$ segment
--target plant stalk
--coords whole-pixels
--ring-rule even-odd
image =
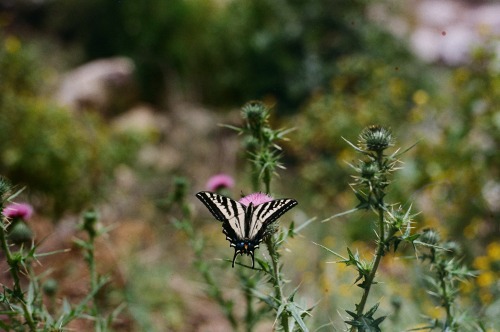
[[[446,314],[446,318],[445,329],[451,327],[453,319],[451,313],[451,305],[448,297],[446,283],[444,277],[445,279],[445,274],[444,272],[440,272],[440,277],[441,275],[440,281],[441,287],[443,294],[443,302],[442,306],[445,308]]]
[[[5,223],[3,218],[2,218],[0,228],[0,240],[2,248],[5,253],[6,259],[8,264],[10,268],[10,273],[14,281],[14,285],[13,292],[21,304],[26,322],[29,327],[30,331],[36,331],[36,323],[32,315],[32,313],[29,309],[24,297],[21,287],[20,283],[19,270],[19,264],[13,257],[8,244],[6,236],[6,231],[4,227]]]
[[[360,302],[357,308],[357,315],[360,316],[363,314],[372,285],[374,284],[374,280],[381,260],[384,255],[385,251],[385,236],[384,213],[384,194],[382,189],[377,186],[373,189],[376,197],[378,219],[379,237],[375,259],[374,260],[369,274],[365,280],[365,286],[363,294]],[[383,164],[383,152],[381,151],[377,153],[377,161],[379,170],[382,170]],[[350,331],[355,331],[354,326]]]

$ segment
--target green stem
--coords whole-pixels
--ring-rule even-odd
[[[88,259],[90,274],[91,290],[94,291],[97,287],[98,282],[97,281],[97,277],[95,261],[95,253],[94,255],[95,248],[94,243],[94,239],[92,236],[89,242],[88,255]]]
[[[374,280],[381,260],[384,255],[385,251],[385,237],[384,214],[384,199],[383,201],[384,193],[381,188],[374,188],[374,192],[376,197],[377,207],[379,235],[379,237],[376,254],[370,272],[364,281],[365,285],[364,291],[360,302],[357,307],[357,315],[360,316],[363,314],[372,285],[374,284]],[[377,155],[377,161],[379,170],[382,170],[383,164],[383,152],[379,152]],[[356,331],[355,326],[350,331]]]
[[[270,192],[270,189],[271,175],[269,170],[267,168],[265,171],[264,178],[265,191],[269,196]]]
[[[369,275],[366,278],[366,284],[362,298],[357,308],[357,315],[360,316],[363,312],[372,286],[374,282],[375,276],[379,265],[383,255],[384,255],[384,239],[383,210],[380,208],[378,212],[379,214],[379,227],[380,237],[375,258]]]
[[[97,294],[99,286],[98,281],[98,275],[96,271],[95,256],[95,235],[89,232],[89,240],[87,244],[86,251],[86,259],[88,264],[90,276],[90,286],[92,294]],[[93,303],[91,309],[94,317],[96,317],[95,322],[95,331],[101,331],[101,320],[97,318],[98,313],[99,315],[99,310],[97,302],[95,296],[93,298]]]
[[[36,323],[28,306],[25,300],[24,295],[22,291],[20,283],[19,270],[19,262],[15,260],[10,250],[8,243],[7,244],[6,232],[4,227],[5,223],[2,217],[1,221],[3,225],[0,226],[0,240],[2,248],[5,254],[11,275],[14,281],[14,286],[13,292],[14,296],[18,299],[21,304],[26,322],[29,327],[30,331],[36,331]]]
[[[446,319],[445,328],[451,328],[453,318],[451,314],[451,304],[449,300],[448,295],[445,279],[446,272],[444,271],[439,271],[438,276],[439,274],[440,283],[443,294],[443,302],[442,306],[445,308],[446,314]]]

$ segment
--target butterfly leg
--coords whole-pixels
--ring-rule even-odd
[[[240,250],[236,250],[235,248],[235,252],[232,262],[232,266],[234,269],[234,263],[236,258],[238,254],[241,254],[241,251]]]

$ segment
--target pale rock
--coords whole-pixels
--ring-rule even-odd
[[[65,74],[55,97],[58,103],[73,110],[95,110],[108,115],[119,112],[125,109],[131,101],[135,99],[136,94],[135,83],[133,78],[134,68],[134,64],[129,58],[121,57],[102,59],[93,61],[83,65]]]

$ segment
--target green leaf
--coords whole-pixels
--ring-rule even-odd
[[[374,319],[373,316],[377,309],[378,309],[379,303],[377,303],[364,314],[359,315],[351,311],[345,310],[353,319],[349,321],[345,321],[345,323],[355,327],[358,329],[358,332],[381,332],[379,325],[385,320],[386,316],[384,316]]]
[[[271,269],[270,264],[266,261],[259,258],[255,258],[258,264],[264,272],[269,274],[271,273]]]
[[[309,331],[299,313],[297,309],[298,309],[294,303],[288,303],[287,307],[288,309],[288,311],[294,319],[297,324],[298,324],[302,331],[307,332]]]

